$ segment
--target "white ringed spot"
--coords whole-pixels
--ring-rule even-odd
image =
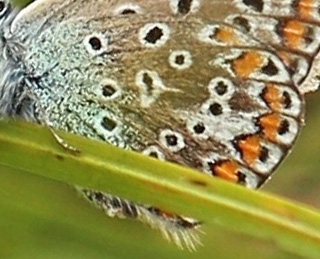
[[[189,51],[181,50],[177,51],[174,51],[170,54],[169,59],[169,64],[172,65],[170,66],[179,70],[184,70],[190,68],[192,64],[192,57]]]
[[[138,14],[142,14],[143,12],[143,10],[140,5],[132,3],[128,3],[119,6],[114,10],[114,14],[117,15],[123,15]]]
[[[88,35],[85,37],[83,42],[85,46],[88,53],[94,56],[100,55],[106,51],[108,47],[108,39],[101,33],[93,33],[95,34]]]
[[[197,12],[200,8],[201,2],[200,4],[200,0],[170,0],[170,7],[174,14],[182,14],[184,15],[189,13],[193,13]]]
[[[149,70],[142,70],[137,73],[136,78],[136,84],[138,87],[140,92],[141,106],[145,108],[149,107],[160,95],[164,90],[165,92],[166,88],[157,72]]]
[[[185,146],[185,144],[183,136],[181,133],[175,132],[169,129],[166,129],[160,132],[159,140],[162,146],[172,152],[178,152],[184,148]]]
[[[121,95],[121,88],[119,84],[115,81],[107,78],[107,79],[102,80],[102,82],[96,87],[95,92],[104,100],[113,100],[117,98]]]
[[[170,28],[164,23],[148,23],[140,29],[139,33],[139,37],[140,43],[144,46],[148,48],[155,48],[163,46],[169,39],[170,37]]]
[[[144,150],[143,150],[142,154],[155,158],[156,158],[162,161],[165,160],[165,156],[164,155],[161,151],[158,146],[153,145],[148,147]]]
[[[221,100],[229,100],[233,95],[235,91],[235,87],[233,83],[230,79],[221,77],[216,77],[210,81],[208,88],[211,95],[211,96]]]

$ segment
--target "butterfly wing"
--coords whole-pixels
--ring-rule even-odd
[[[24,46],[26,51],[18,58],[22,59],[26,86],[36,99],[36,117],[45,116],[53,127],[107,142],[120,147],[134,150],[159,159],[174,162],[255,189],[266,181],[291,148],[300,130],[304,114],[304,93],[318,88],[317,77],[319,39],[318,34],[318,1],[299,0],[291,1],[265,0],[137,0],[133,1],[119,0],[52,0],[48,1],[38,0],[20,13],[11,26],[12,37],[7,40]],[[179,245],[184,244],[192,250],[199,241],[193,230],[201,223],[145,205],[135,203],[107,194],[80,188],[86,197],[105,210],[108,215],[137,218],[161,230],[164,235]]]
[[[24,58],[29,81],[43,109],[54,127],[92,138],[99,139],[121,147],[138,151],[165,160],[178,163],[253,188],[260,186],[270,175],[290,149],[301,127],[304,109],[302,92],[311,90],[312,60],[316,58],[319,46],[317,16],[312,15],[308,18],[300,4],[290,5],[276,1],[201,1],[197,0],[119,1],[87,1],[37,1],[19,15],[12,27],[13,34],[23,42],[28,42]],[[35,33],[25,38],[26,30]]]
[[[253,1],[239,0],[218,1],[194,0],[167,0],[153,1],[137,0],[133,1],[123,0],[89,0],[85,1],[69,0],[65,1],[59,0],[52,0],[48,1],[38,0],[23,10],[18,16],[11,29],[17,33],[30,35],[31,30],[35,34],[53,24],[77,17],[86,17],[121,16],[130,14],[145,15],[159,14],[160,13],[173,15],[177,17],[186,16],[200,16],[203,22],[224,22],[239,29],[256,40],[255,47],[263,46],[273,47],[277,55],[285,65],[300,92],[304,93],[317,90],[319,84],[318,75],[315,68],[319,62],[318,54],[320,37],[319,20],[319,1],[308,1],[304,0],[292,1],[264,0]],[[244,35],[238,35],[244,40]],[[219,36],[221,41],[221,33]],[[313,62],[314,66],[310,66]]]
[[[35,35],[39,30],[43,30],[48,26],[70,18],[83,17],[121,16],[130,14],[149,15],[161,13],[173,15],[177,17],[189,15],[200,16],[203,22],[210,22],[215,21],[227,23],[256,39],[255,47],[263,46],[273,47],[277,55],[285,65],[300,92],[304,93],[317,90],[319,83],[318,74],[315,68],[318,67],[319,59],[318,54],[320,37],[319,21],[319,1],[307,1],[303,0],[293,1],[263,0],[256,1],[234,0],[223,1],[217,0],[208,1],[204,0],[167,0],[153,1],[137,0],[133,1],[123,0],[89,0],[85,1],[69,0],[65,1],[59,0],[52,0],[48,1],[38,0],[23,10],[13,24],[12,29],[17,33],[23,34],[27,31],[29,36],[31,30]],[[244,35],[238,35],[244,40]],[[314,66],[310,66],[313,62]]]

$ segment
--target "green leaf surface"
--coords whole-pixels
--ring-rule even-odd
[[[320,258],[320,215],[314,211],[257,191],[251,191],[236,185],[221,181],[182,167],[148,158],[139,154],[122,150],[102,143],[64,133],[60,134],[70,144],[81,150],[81,154],[73,154],[58,145],[48,130],[39,126],[17,121],[2,122],[0,124],[0,164],[1,168],[0,225],[5,226],[4,244],[0,243],[0,247],[6,247],[10,244],[19,243],[18,247],[28,246],[34,252],[34,256],[48,252],[45,258],[139,258],[143,257],[164,258],[210,258],[217,255],[221,258],[242,257],[256,252],[259,246],[259,258],[267,258],[272,254],[273,258],[292,258],[300,256]],[[145,225],[127,220],[109,219],[77,197],[72,189],[58,182],[80,185],[104,191],[137,201],[155,205],[164,209],[200,219],[204,222],[203,245],[196,254],[178,250],[175,246],[166,243],[153,231],[148,230]],[[0,249],[1,253],[7,253],[0,258],[9,258],[10,252],[18,252],[13,245],[12,249]],[[31,258],[20,254],[11,258]],[[49,245],[51,249],[43,249]]]

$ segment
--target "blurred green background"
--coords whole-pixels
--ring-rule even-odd
[[[301,134],[293,148],[292,152],[284,161],[277,170],[270,182],[266,184],[263,188],[264,191],[275,193],[312,206],[320,209],[320,200],[319,196],[320,192],[320,116],[320,93],[318,92],[306,95],[306,104],[307,108],[306,115],[305,126],[302,130]]]
[[[74,190],[65,184],[53,181],[23,172],[1,167],[0,172],[0,258],[10,259],[33,258],[45,259],[58,258],[78,258],[150,258],[210,258],[236,258],[277,258],[301,258],[288,252],[280,250],[272,241],[262,240],[229,231],[218,225],[204,228],[203,242],[205,245],[196,254],[178,250],[175,246],[164,241],[158,233],[137,222],[126,220],[110,219],[78,197]],[[278,169],[272,180],[263,187],[264,191],[279,195],[320,209],[320,136],[320,93],[307,95],[307,109],[306,124],[291,154],[281,165]]]

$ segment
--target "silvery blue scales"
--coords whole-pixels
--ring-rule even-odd
[[[14,9],[9,1],[0,1],[0,75],[0,115],[23,119],[41,124],[53,130],[58,129],[81,135],[195,169],[211,176],[215,176],[252,188],[258,188],[266,181],[291,148],[303,124],[304,112],[304,94],[316,90],[318,86],[320,31],[319,0],[313,0],[70,0],[37,0],[20,12]],[[196,220],[165,212],[155,207],[131,202],[129,197],[120,198],[92,190],[81,189],[84,195],[111,216],[136,218],[160,230],[166,237],[179,245],[194,249],[199,242],[197,232],[200,223]]]

